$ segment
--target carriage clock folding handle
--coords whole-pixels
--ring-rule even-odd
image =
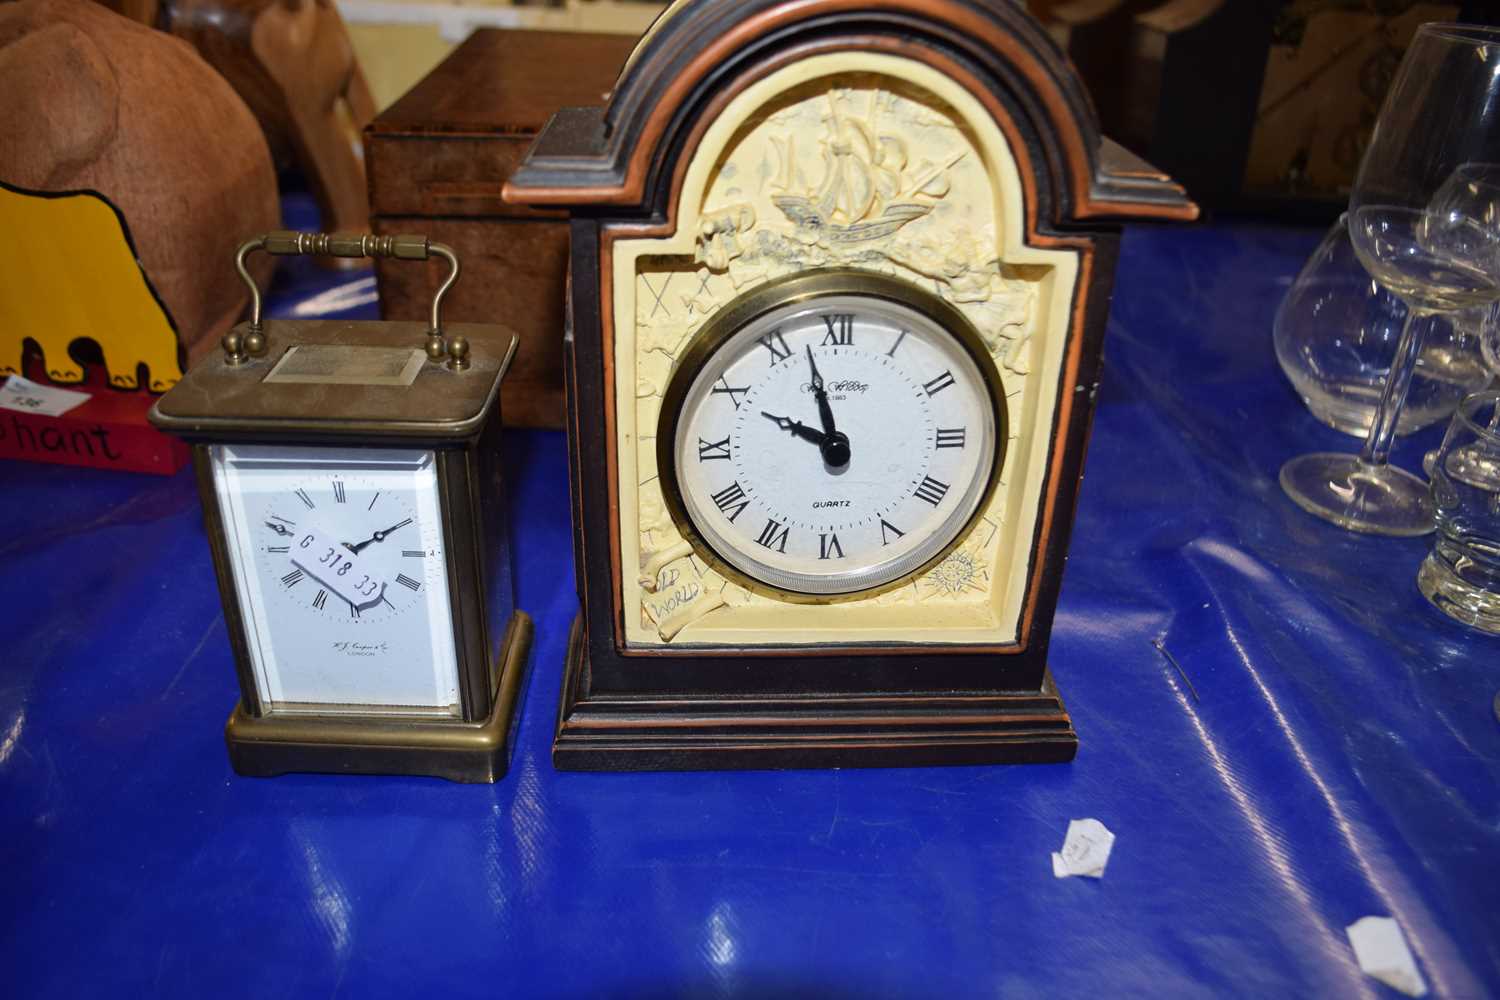
[[[427,260],[438,256],[449,263],[449,272],[433,297],[425,346],[429,358],[437,362],[447,355],[449,367],[459,371],[468,367],[469,344],[463,336],[446,337],[441,320],[441,302],[460,275],[460,263],[450,246],[433,242],[423,235],[378,236],[367,234],[324,234],[289,231],[274,231],[247,241],[238,248],[235,259],[236,268],[251,293],[251,317],[249,327],[243,335],[232,329],[222,340],[227,362],[237,365],[248,357],[264,354],[267,346],[262,319],[262,299],[260,290],[244,265],[247,255],[257,250],[280,256],[329,256],[349,258],[383,258],[405,260]]]

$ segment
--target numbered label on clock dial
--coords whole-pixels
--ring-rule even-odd
[[[847,593],[873,588],[905,576],[935,557],[969,524],[990,483],[997,448],[994,398],[973,357],[958,338],[923,312],[882,299],[851,294],[830,296],[769,312],[730,335],[694,376],[679,413],[673,449],[676,488],[693,527],[717,555],[753,579],[779,589],[817,594]]]
[[[418,602],[408,595],[422,593],[429,563],[436,558],[439,545],[435,522],[419,528],[411,496],[406,491],[384,488],[357,473],[342,471],[311,475],[287,496],[269,500],[263,521],[264,543],[260,548],[261,562],[269,574],[287,570],[282,579],[283,604],[307,607],[319,613],[342,616],[371,625],[413,608]]]

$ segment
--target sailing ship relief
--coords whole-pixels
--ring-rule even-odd
[[[795,136],[771,139],[781,164],[770,201],[796,226],[800,234],[834,245],[851,245],[887,238],[908,224],[927,215],[950,188],[948,173],[966,154],[961,151],[942,165],[926,162],[912,174],[908,174],[908,152],[902,139],[879,130],[880,91],[871,92],[868,113],[863,121],[840,113],[838,91],[829,91],[830,136],[823,141],[824,177],[816,187],[799,186],[802,171],[797,170]]]
[[[954,113],[938,100],[918,90],[869,86],[869,78],[853,77],[853,86],[832,86],[811,80],[796,100],[757,120],[724,160],[703,201],[696,227],[693,265],[702,269],[697,283],[680,287],[666,303],[658,292],[670,274],[655,275],[640,287],[637,301],[644,342],[674,348],[693,335],[695,324],[723,307],[735,293],[792,271],[824,267],[863,268],[899,277],[930,290],[963,309],[1003,367],[1017,375],[1029,371],[1029,333],[1037,290],[1035,276],[1005,273],[998,252],[996,206],[989,177],[970,138],[954,123]],[[680,316],[669,329],[668,320],[680,301]],[[912,150],[929,152],[912,166]]]

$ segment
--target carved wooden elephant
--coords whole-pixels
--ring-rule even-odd
[[[344,24],[332,0],[160,0],[155,25],[194,44],[201,55],[231,83],[261,122],[278,165],[297,164],[317,197],[325,231],[363,231],[369,228],[367,186],[363,160],[362,131],[375,115],[374,102],[355,55]],[[321,262],[360,267],[360,262],[339,258],[320,258]]]
[[[139,303],[104,301],[108,289],[131,287],[128,258],[107,254],[88,256],[77,238],[82,219],[103,225],[101,201],[55,198],[22,208],[16,193],[6,201],[25,229],[6,221],[6,239],[50,268],[71,269],[76,295],[89,303],[48,300],[45,282],[5,291],[18,320],[0,329],[0,372],[19,370],[26,339],[43,348],[45,369],[60,381],[80,381],[84,373],[68,350],[80,331],[58,322],[65,315],[117,316],[118,323],[92,327],[113,386],[137,388],[141,364],[149,369],[148,386],[160,392],[179,378],[179,342],[189,357],[203,353],[235,322],[248,296],[231,264],[235,247],[245,237],[277,227],[280,212],[269,149],[253,116],[225,81],[182,42],[84,0],[23,0],[0,5],[0,163],[0,181],[31,192],[97,192],[125,218],[137,261],[169,314],[171,326],[142,328],[129,320]],[[263,280],[271,261],[255,261]]]

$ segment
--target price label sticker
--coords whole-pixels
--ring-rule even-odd
[[[291,547],[291,562],[359,611],[372,607],[383,599],[386,586],[385,581],[353,551],[347,546],[328,538],[314,528],[296,531]]]
[[[11,375],[0,389],[0,408],[42,416],[59,417],[90,399],[87,393],[56,388],[37,384],[19,375]]]
[[[1061,851],[1051,853],[1054,877],[1084,876],[1102,879],[1116,836],[1095,818],[1070,821]]]

